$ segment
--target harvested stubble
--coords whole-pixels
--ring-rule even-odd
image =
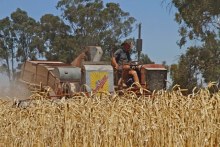
[[[31,102],[30,106],[26,108],[18,108],[12,107],[12,102],[0,100],[0,146],[51,146],[114,146],[199,146],[220,146],[220,142],[219,138],[220,134],[220,92],[211,96],[207,90],[201,90],[197,93],[192,95],[183,96],[180,91],[174,91],[170,92],[162,91],[155,93],[153,98],[142,96],[138,97],[133,93],[126,92],[120,96],[116,94],[113,97],[107,94],[95,95],[91,97],[81,96],[73,97],[72,99],[56,101],[48,100],[42,100],[38,99]]]

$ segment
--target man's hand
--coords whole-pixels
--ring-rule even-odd
[[[115,70],[116,68],[118,71],[119,65],[117,63],[115,66]]]

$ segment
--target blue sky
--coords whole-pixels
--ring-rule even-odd
[[[137,22],[142,24],[142,32],[141,37],[143,40],[143,53],[148,54],[149,58],[153,61],[157,63],[162,63],[162,61],[166,61],[168,65],[178,62],[178,56],[185,52],[186,46],[181,49],[176,45],[176,41],[180,38],[178,32],[178,26],[174,20],[175,9],[172,9],[170,13],[166,8],[166,5],[161,4],[162,0],[104,0],[104,2],[112,2],[119,3],[121,8],[125,11],[130,13],[130,15],[136,18]],[[49,14],[59,15],[60,13],[55,7],[58,1],[59,0],[1,0],[0,5],[0,19],[4,18],[4,17],[8,16],[18,8],[20,8],[28,13],[29,16],[34,18],[34,19],[38,20],[45,14],[51,13]],[[136,29],[132,35],[132,37],[138,38],[138,29]]]

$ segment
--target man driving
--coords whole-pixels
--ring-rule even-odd
[[[132,42],[131,42],[126,41],[121,44],[121,48],[117,50],[116,51],[113,56],[112,59],[112,64],[114,68],[120,71],[124,70],[126,74],[127,73],[131,76],[132,76],[135,83],[139,83],[139,79],[136,71],[135,70],[130,68],[130,66],[129,62],[131,62],[131,50],[133,46]],[[121,76],[118,82],[118,85],[121,84],[121,79],[122,81]]]

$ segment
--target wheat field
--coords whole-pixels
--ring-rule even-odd
[[[32,95],[31,99],[26,106],[20,107],[15,106],[13,101],[1,99],[0,102],[0,146],[17,146],[28,147],[32,146],[41,147],[45,147],[49,146],[54,147],[67,147],[71,146],[76,147],[82,146],[89,147],[108,147],[167,146],[191,146],[195,147],[208,146],[220,146],[220,92],[212,94],[206,89],[202,89],[189,95],[183,95],[179,89],[170,91],[160,91],[156,92],[151,96],[135,95],[137,94],[125,90],[120,95],[116,93],[114,94],[105,93],[88,96],[82,94],[68,99],[54,100],[46,99],[41,95]]]

